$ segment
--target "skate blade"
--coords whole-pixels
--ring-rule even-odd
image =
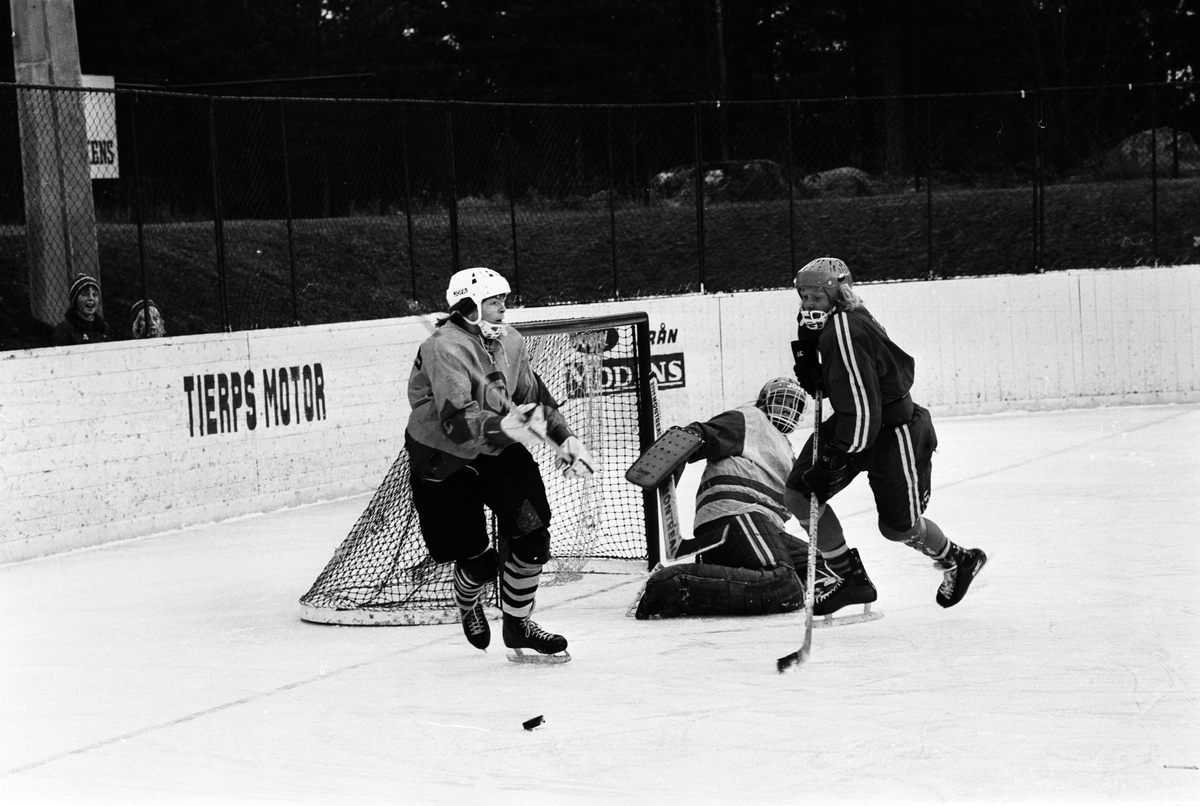
[[[571,661],[571,657],[566,650],[556,654],[543,654],[532,650],[526,651],[520,648],[507,648],[507,659],[512,662],[517,663],[549,665],[557,665]]]
[[[884,614],[872,610],[871,604],[864,604],[863,613],[838,616],[831,614],[823,615],[819,620],[814,617],[813,627],[818,628],[843,626],[874,621],[882,618]]]

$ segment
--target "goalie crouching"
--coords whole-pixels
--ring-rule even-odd
[[[634,613],[639,620],[685,616],[758,615],[795,611],[803,607],[804,593],[801,581],[807,574],[807,542],[784,531],[788,513],[783,501],[786,480],[793,463],[792,447],[787,437],[798,425],[805,408],[805,395],[799,384],[791,378],[774,378],[763,387],[755,403],[723,412],[705,422],[693,422],[684,429],[699,438],[701,444],[674,468],[676,480],[688,462],[707,460],[697,492],[693,537],[680,545],[678,556],[696,553],[695,562],[658,567],[651,575]]]

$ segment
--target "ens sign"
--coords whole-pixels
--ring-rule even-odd
[[[82,96],[87,138],[87,154],[91,179],[119,179],[115,93],[111,92],[115,85],[114,76],[81,75],[82,86],[89,89],[110,90],[106,92],[84,92]]]

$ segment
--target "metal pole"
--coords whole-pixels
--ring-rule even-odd
[[[610,222],[610,249],[613,277],[613,294],[615,299],[620,299],[620,293],[617,262],[617,238],[615,218],[615,168],[614,163],[611,107],[606,107],[606,114],[608,161],[608,203]]]
[[[932,193],[932,156],[933,146],[931,130],[931,102],[927,97],[926,102],[926,131],[927,135],[926,154],[926,195],[927,217],[927,276],[930,280],[935,279],[933,264],[933,216]]]
[[[794,176],[795,172],[793,102],[787,102],[787,147],[786,152],[788,156],[787,169],[788,194],[789,254],[789,269],[788,284],[790,285],[796,273],[795,203],[795,187]]]
[[[215,127],[215,107],[213,97],[208,98],[208,113],[210,152],[210,162],[212,183],[216,263],[221,314],[222,328],[225,332],[231,332],[225,258],[225,246],[223,230],[223,215],[221,203],[217,141]]]
[[[450,104],[446,103],[445,111],[447,152],[450,187],[448,205],[452,259],[452,271],[457,272],[460,268],[460,259],[458,229],[458,213],[457,208],[453,132],[453,122]]]
[[[290,184],[290,170],[286,124],[285,101],[280,99],[279,106],[281,139],[283,162],[283,171],[288,250],[291,284],[291,291],[293,311],[293,326],[300,325],[298,306],[297,275],[294,239],[294,228],[292,204],[292,196]]]
[[[511,109],[506,109],[506,129],[505,133],[506,153],[506,190],[508,198],[510,225],[510,235],[513,260],[514,279],[513,286],[518,302],[520,298],[520,277],[516,219],[515,215],[514,180],[513,173]]]
[[[1032,198],[1032,271],[1036,272],[1040,270],[1039,238],[1040,239],[1038,210],[1039,206],[1040,157],[1041,149],[1040,91],[1035,90],[1032,95],[1033,116],[1033,146],[1032,165],[1033,169],[1032,186],[1033,193]]]
[[[698,264],[700,292],[705,294],[705,232],[704,209],[704,178],[702,173],[703,151],[700,108],[700,102],[694,102],[694,109],[695,189],[696,229],[698,253]]]
[[[133,97],[133,107],[131,115],[131,132],[134,169],[134,207],[136,220],[141,286],[141,292],[143,304],[143,334],[148,330],[149,314],[147,275],[147,263],[145,247],[143,210],[141,194],[139,149],[137,129],[137,113],[139,108],[140,96],[135,93]]]
[[[1158,198],[1157,145],[1157,88],[1152,86],[1151,91],[1151,189],[1152,211],[1152,262],[1153,266],[1158,266]]]
[[[413,301],[417,300],[417,286],[413,229],[413,220],[411,184],[407,146],[405,105],[400,104],[401,116],[400,120],[402,155],[405,183],[405,203],[408,249],[411,279],[411,292]]]

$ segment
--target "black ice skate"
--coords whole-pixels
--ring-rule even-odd
[[[949,608],[962,600],[975,576],[981,571],[987,561],[987,555],[980,549],[964,549],[954,546],[948,559],[954,564],[948,565],[939,563],[944,572],[944,578],[936,596],[936,602],[944,608]]]
[[[490,643],[491,633],[489,624],[481,602],[477,600],[473,607],[467,611],[460,610],[461,621],[464,634],[471,645],[481,650],[486,650]]]
[[[841,577],[823,562],[819,561],[814,589],[814,616],[823,616],[823,622],[817,622],[818,625],[848,624],[876,620],[883,614],[871,611],[871,604],[877,600],[877,591],[866,572],[857,549],[849,549],[851,568]],[[834,613],[846,607],[859,604],[863,605],[862,613],[833,617]]]
[[[502,635],[505,646],[509,649],[508,656],[509,661],[524,663],[545,663],[549,664],[564,663],[572,659],[566,651],[567,641],[563,636],[547,632],[528,617],[524,618],[504,614]],[[534,650],[529,653],[524,650]]]

